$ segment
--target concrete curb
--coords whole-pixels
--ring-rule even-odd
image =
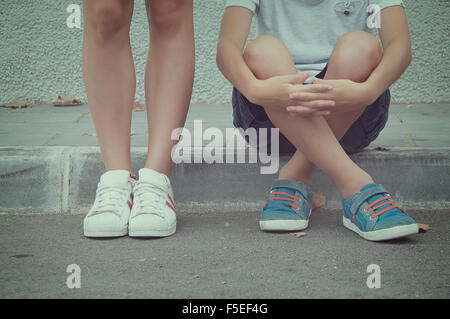
[[[86,213],[93,201],[97,182],[104,169],[99,147],[0,147],[0,213],[45,213],[49,212],[74,213]],[[406,209],[423,210],[433,210],[448,209],[450,205],[450,148],[392,148],[385,152],[369,150],[351,156],[354,161],[373,176],[376,181],[383,184],[391,193],[398,203]],[[260,175],[260,163],[209,164],[204,163],[182,163],[173,165],[172,178],[177,208],[181,212],[237,212],[247,210],[257,211],[262,207],[269,186],[275,175]],[[342,199],[334,184],[319,170],[314,179],[313,190],[323,192],[327,198],[326,209],[340,209]],[[132,166],[135,173],[144,164],[147,152],[146,147],[133,147],[132,152]],[[288,156],[281,155],[280,166],[288,161]]]

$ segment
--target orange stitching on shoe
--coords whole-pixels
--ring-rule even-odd
[[[300,201],[300,198],[296,196],[286,193],[282,192],[275,192],[271,194],[274,195],[284,195],[295,199],[299,201]]]
[[[372,208],[367,212],[369,213],[377,209],[389,204],[395,204],[395,202],[393,201],[388,201],[380,204],[374,207],[371,206],[373,206],[381,201],[389,199],[392,199],[389,195],[387,196],[385,196],[373,202],[365,207],[366,211],[368,208]],[[386,212],[395,208],[399,208],[402,212],[406,214],[398,205],[391,205],[391,206],[384,209],[372,215],[370,215],[371,220],[372,219]]]
[[[288,201],[296,202],[294,201],[296,200],[292,199],[283,197],[273,197],[269,199],[271,201],[277,199]]]
[[[388,196],[384,196],[386,197],[383,197],[373,202],[365,207],[365,209],[370,208],[379,202],[383,200],[385,200],[392,197]]]
[[[387,204],[395,204],[394,201],[389,201],[387,202],[386,202],[371,208],[372,209],[368,210],[369,213],[374,210],[376,210],[376,209],[386,205]]]
[[[381,211],[377,213],[372,215],[371,218],[372,219],[390,210],[395,208],[399,208],[399,206],[397,205],[393,205],[395,206],[388,207]]]

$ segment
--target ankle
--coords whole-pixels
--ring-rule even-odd
[[[339,189],[341,193],[345,200],[349,200],[348,199],[355,194],[360,192],[361,188],[368,184],[370,184],[375,183],[371,177],[371,176],[364,172],[364,174],[360,174],[360,176],[356,176],[354,177],[348,178],[344,184],[339,186]]]
[[[149,169],[154,171],[158,173],[166,175],[169,179],[171,175],[171,171],[170,166],[163,166],[151,165],[147,163],[146,163],[143,168]]]
[[[311,185],[312,181],[312,172],[308,174],[304,174],[297,172],[292,172],[288,170],[282,169],[281,169],[279,174],[278,179],[283,180],[290,180],[299,181],[304,183],[308,185]]]

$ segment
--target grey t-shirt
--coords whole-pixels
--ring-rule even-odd
[[[226,7],[233,6],[241,6],[251,10],[258,18],[258,35],[272,35],[282,40],[287,47],[295,62],[298,72],[311,71],[311,78],[306,82],[310,82],[312,77],[318,74],[325,66],[339,37],[345,33],[354,30],[362,30],[369,31],[367,20],[373,26],[376,20],[373,9],[368,13],[369,5],[377,5],[379,10],[396,5],[405,6],[401,0],[274,0],[226,0]]]

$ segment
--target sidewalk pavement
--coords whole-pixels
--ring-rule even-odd
[[[56,107],[49,105],[35,105],[25,109],[0,109],[0,212],[22,212],[26,213],[55,212],[85,212],[93,202],[97,182],[104,169],[95,134],[91,116],[87,105],[75,107]],[[378,138],[364,151],[350,157],[370,173],[378,183],[382,183],[405,209],[421,210],[450,208],[450,105],[439,104],[421,105],[393,104],[390,110],[390,117],[387,125]],[[244,210],[256,210],[262,207],[267,190],[275,174],[261,174],[262,163],[250,163],[247,155],[245,163],[185,163],[173,165],[172,178],[178,211],[193,212],[238,212]],[[231,105],[194,105],[189,110],[186,126],[194,135],[194,120],[202,120],[203,132],[208,128],[216,127],[222,132],[224,140],[229,146],[232,139],[226,133],[226,128],[233,128]],[[133,169],[136,173],[144,164],[147,152],[147,127],[146,112],[133,112],[131,159]],[[342,198],[333,183],[322,172],[317,171],[313,184],[313,190],[323,192],[327,198],[326,208],[340,210]],[[281,156],[279,166],[287,162],[290,156]],[[384,151],[375,150],[376,146],[385,147]],[[203,146],[209,145],[210,141],[203,140]]]
[[[377,298],[450,298],[449,246],[450,240],[448,211],[408,212],[417,222],[430,224],[431,230],[401,239],[378,243],[366,241],[342,226],[342,212],[319,208],[313,212],[306,236],[298,238],[288,233],[265,233],[260,231],[257,222],[258,214],[255,210],[236,213],[179,213],[177,231],[173,236],[161,239],[135,239],[127,237],[101,240],[83,238],[82,232],[82,214],[66,215],[62,214],[6,215],[0,217],[0,298],[180,298],[184,299],[201,298]],[[70,274],[66,270],[71,263],[80,266],[80,288],[69,289],[65,283]],[[368,266],[373,264],[380,266],[380,288],[369,289],[366,283],[373,270],[367,272]]]
[[[6,108],[0,108],[0,147],[11,147],[70,146],[75,147],[98,146],[97,138],[91,134],[96,131],[87,105],[72,107],[57,107],[50,105],[32,105],[28,108],[11,110]],[[450,104],[393,104],[390,108],[389,121],[386,127],[377,139],[369,148],[376,146],[410,148],[450,148]],[[210,127],[217,127],[225,133],[225,128],[233,128],[232,119],[232,108],[230,104],[192,104],[189,110],[185,126],[193,133],[194,120],[202,120],[204,130]],[[131,144],[134,147],[147,147],[147,120],[145,111],[133,112]],[[203,141],[204,146],[210,141]]]
[[[95,137],[90,135],[94,130],[87,106],[67,108],[40,105],[21,110],[0,109],[0,215],[0,298],[390,298],[450,298],[449,248],[450,238],[448,214],[450,205],[450,109],[448,105],[392,105],[388,126],[368,150],[351,157],[388,188],[397,200],[417,222],[431,225],[431,230],[406,238],[380,243],[367,242],[343,227],[339,193],[323,173],[318,172],[312,189],[325,193],[327,205],[314,210],[306,236],[298,238],[288,233],[262,233],[256,221],[273,175],[260,175],[259,163],[219,164],[178,164],[173,166],[173,180],[178,214],[178,227],[175,235],[161,239],[133,239],[128,237],[98,240],[84,238],[82,234],[82,219],[93,200],[97,181],[104,169]],[[192,105],[186,125],[192,130],[194,119],[202,119],[204,127],[231,128],[231,105]],[[146,153],[146,113],[133,113],[132,160],[135,172],[144,164]],[[81,288],[68,289],[66,282],[68,277],[67,266],[76,263],[81,269]],[[372,264],[380,265],[381,288],[369,289],[366,284],[368,276],[367,267]],[[374,146],[387,147],[387,151],[375,151]],[[288,157],[281,157],[281,164],[287,161]]]

